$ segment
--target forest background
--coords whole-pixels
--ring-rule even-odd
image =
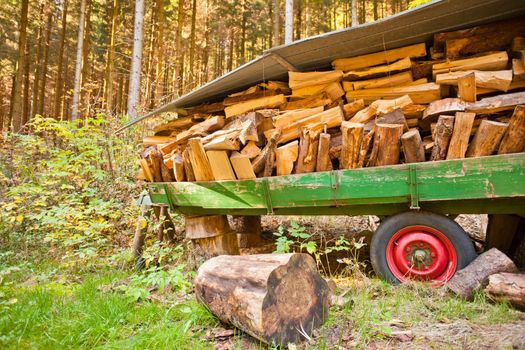
[[[84,118],[101,113],[116,115],[134,115],[158,107],[255,58],[265,50],[284,43],[284,23],[285,1],[281,0],[65,0],[3,0],[0,7],[0,130],[13,129],[17,131],[36,115],[50,116],[60,120]],[[421,4],[427,0],[295,0],[293,4],[293,41],[346,27],[353,24],[371,22]],[[134,36],[134,21],[138,16],[143,28],[140,72],[137,91],[140,98],[129,112],[130,82]],[[135,9],[143,3],[144,12],[137,15]]]

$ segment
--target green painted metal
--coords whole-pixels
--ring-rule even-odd
[[[525,153],[433,162],[302,174],[237,181],[157,183],[149,184],[149,190],[152,202],[166,204],[176,211],[190,215],[224,214],[239,215],[363,215],[367,214],[388,215],[408,210],[429,210],[446,214],[475,213],[497,213],[520,214],[525,213]]]

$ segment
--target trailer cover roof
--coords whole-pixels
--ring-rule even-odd
[[[143,116],[132,121],[123,127],[119,131],[139,121],[160,113],[195,106],[205,102],[214,102],[222,99],[228,95],[267,80],[287,80],[288,69],[286,62],[301,71],[326,70],[331,68],[331,62],[337,58],[351,57],[400,47],[422,42],[432,43],[433,33],[462,29],[495,21],[525,16],[525,0],[437,0],[424,5],[380,20],[311,37],[267,50],[259,57]]]

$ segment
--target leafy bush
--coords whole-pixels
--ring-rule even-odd
[[[44,250],[43,256],[51,255],[72,266],[79,261],[96,261],[97,257],[110,253],[111,247],[120,245],[122,240],[127,241],[133,218],[137,213],[137,208],[133,204],[133,194],[137,189],[132,176],[136,163],[133,158],[137,153],[129,139],[116,138],[109,133],[109,122],[101,116],[87,119],[83,125],[37,116],[30,125],[31,135],[7,134],[0,142],[0,183],[8,185],[0,187],[0,242],[4,245],[16,246],[17,252],[23,250],[32,257],[35,250]]]

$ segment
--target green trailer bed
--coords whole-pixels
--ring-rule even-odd
[[[525,214],[525,153],[514,154],[379,167],[322,172],[233,181],[158,183],[149,184],[149,193],[153,203],[169,205],[171,209],[186,215],[211,215],[216,214],[251,215],[390,215],[409,210],[424,210],[444,214],[478,213],[495,214]]]

